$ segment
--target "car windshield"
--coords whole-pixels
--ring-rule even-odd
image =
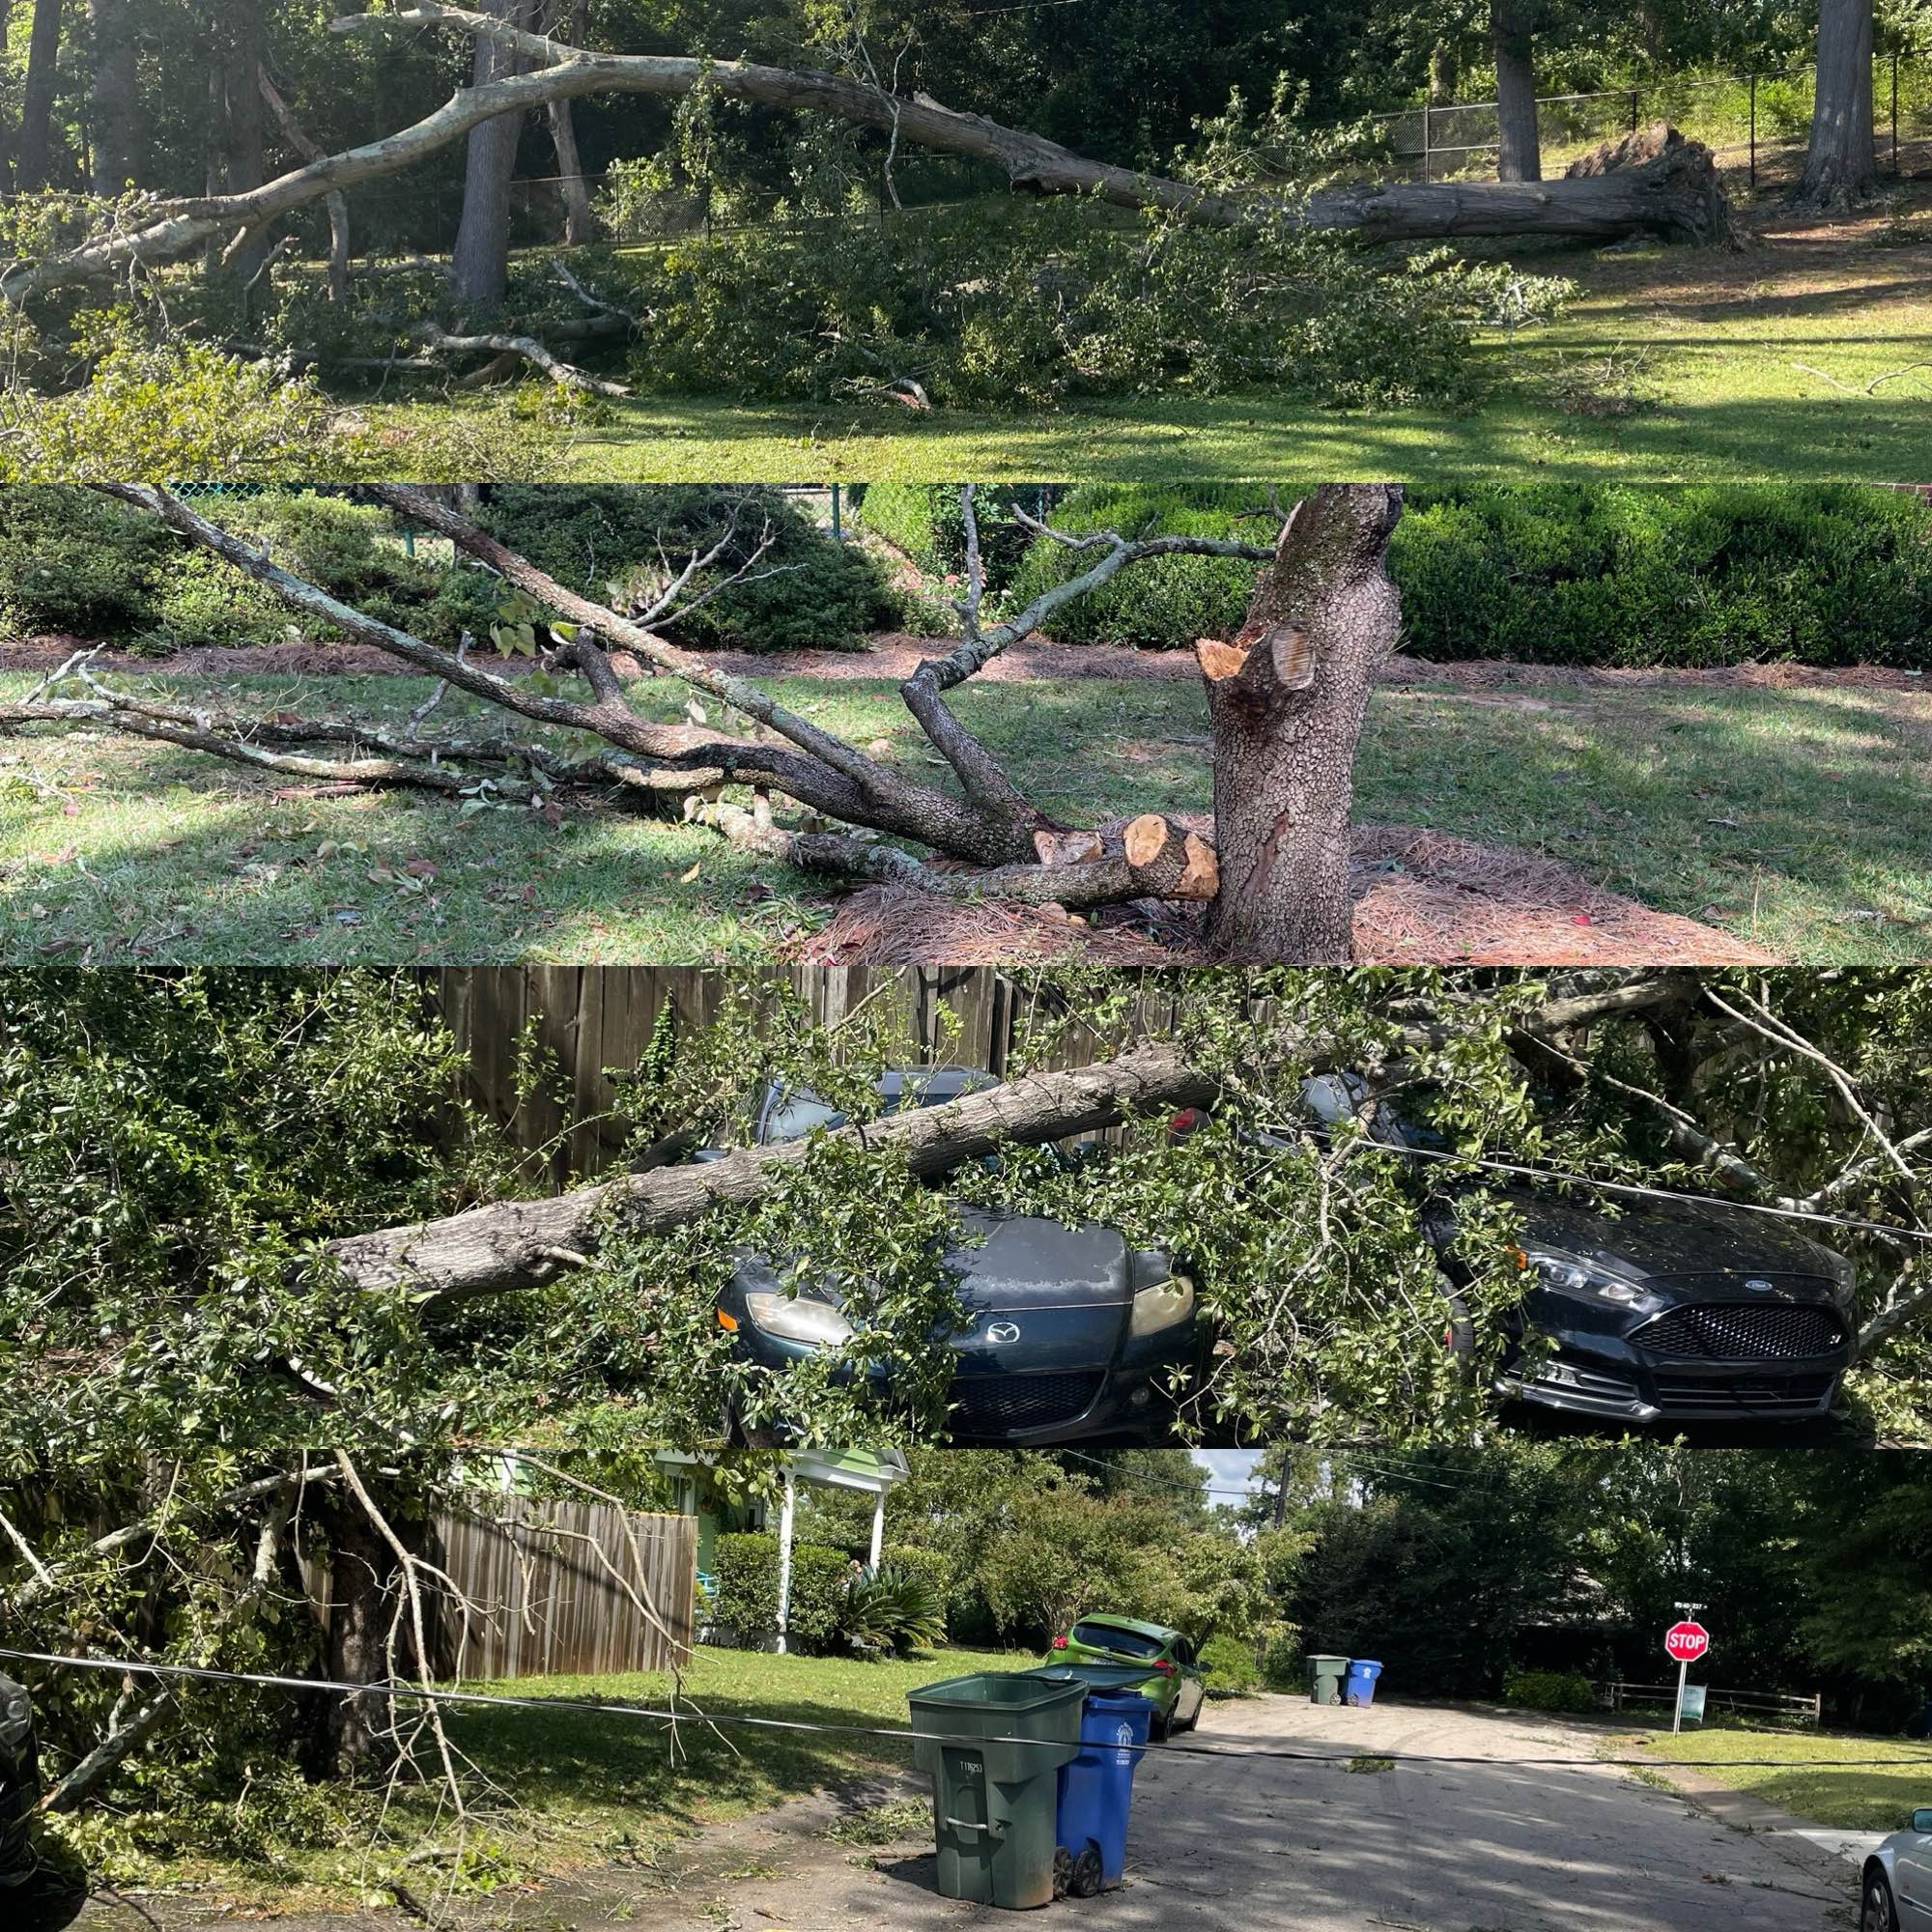
[[[1071,1634],[1072,1642],[1091,1648],[1102,1649],[1135,1658],[1156,1658],[1165,1646],[1162,1638],[1102,1623],[1083,1621],[1075,1626]]]

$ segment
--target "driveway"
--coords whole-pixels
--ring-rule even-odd
[[[1487,1708],[1379,1705],[1369,1711],[1314,1708],[1300,1697],[1267,1696],[1207,1706],[1195,1743],[1234,1748],[1234,1756],[1151,1751],[1138,1773],[1125,1886],[1097,1899],[1064,1901],[1031,1922],[1067,1932],[1848,1932],[1858,1866],[1826,1833],[1772,1830],[1782,1814],[1739,1811],[1735,1827],[1596,1759],[1609,1733],[1604,1726]],[[917,1932],[1025,1925],[1020,1916],[937,1897],[928,1830],[869,1851],[829,1832],[899,1800],[927,1798],[925,1782],[908,1774],[704,1829],[645,1872],[615,1866],[515,1894],[460,1901],[450,1922],[460,1932],[864,1932],[882,1925]],[[401,1932],[410,1922],[397,1911],[344,1915],[276,1914],[277,1932]],[[1478,1762],[1363,1770],[1260,1755],[1265,1750],[1471,1759]],[[75,1932],[128,1932],[134,1921],[98,1899]],[[210,1923],[185,1899],[160,1914],[169,1932]],[[1510,1760],[1563,1759],[1557,1768]]]
[[[1053,1907],[1052,1921],[1108,1932],[1181,1927],[1201,1932],[1817,1932],[1849,1926],[1855,1866],[1834,1884],[1828,1861],[1792,1860],[1762,1839],[1713,1821],[1675,1797],[1593,1761],[1605,1733],[1601,1727],[1471,1707],[1319,1709],[1298,1698],[1272,1696],[1208,1706],[1197,1741],[1246,1748],[1476,1757],[1490,1762],[1351,1772],[1340,1764],[1151,1753],[1138,1776],[1126,1886],[1099,1898]],[[736,1833],[756,1876],[640,1905],[627,1922],[634,1927],[847,1932],[882,1924],[917,1929],[1016,1922],[1012,1916],[936,1897],[930,1853],[913,1842],[882,1849],[871,1861],[787,1831],[775,1813],[755,1851]],[[1574,1769],[1510,1765],[1519,1757],[1572,1759]]]

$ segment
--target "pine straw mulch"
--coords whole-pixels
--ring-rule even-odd
[[[1776,956],[1706,923],[1651,909],[1596,885],[1558,861],[1408,826],[1357,826],[1351,866],[1356,957],[1372,963],[1534,965],[1702,965],[1774,963]],[[1211,960],[1194,917],[1179,907],[1148,904],[1109,909],[1087,923],[1056,911],[996,902],[959,903],[895,886],[861,890],[840,903],[832,923],[798,945],[796,958],[810,964],[1020,964],[1070,959],[1116,966],[1201,964]]]

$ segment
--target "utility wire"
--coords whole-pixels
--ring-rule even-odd
[[[430,1703],[580,1713],[672,1724],[699,1721],[668,1710],[571,1698],[521,1697],[502,1694],[240,1672],[195,1666],[0,1648],[0,1658],[55,1666],[198,1681],[236,1683],[310,1693],[321,1691],[358,1697],[374,1695]],[[1348,1764],[1365,1755],[1388,1758],[1393,1764],[1425,1767],[1482,1767],[1589,1770],[1597,1767],[1656,1770],[1661,1763],[1691,1768],[1790,1769],[1790,1759],[1683,1759],[1374,1753],[1361,1750],[1325,1751],[1170,1742],[1143,1747],[1151,1754]],[[848,1724],[714,1713],[702,1717],[705,1724],[909,1741],[962,1742],[960,1734],[895,1726]],[[1804,1760],[1806,1769],[1861,1769],[1932,1766],[1932,1748],[1910,1756]],[[969,1743],[1042,1746],[1071,1742],[972,1733]]]

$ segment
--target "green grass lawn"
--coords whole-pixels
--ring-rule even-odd
[[[1625,476],[1662,481],[1756,479],[1932,480],[1932,383],[1924,369],[1880,381],[1932,357],[1932,241],[1877,248],[1877,214],[1830,226],[1775,216],[1758,245],[1738,255],[1654,245],[1633,251],[1541,250],[1520,259],[1526,270],[1572,276],[1583,294],[1557,323],[1512,337],[1487,336],[1478,350],[1491,379],[1489,402],[1475,411],[1333,412],[1265,391],[1206,397],[1183,392],[1086,402],[1057,413],[1009,416],[949,411],[922,416],[889,406],[741,404],[713,398],[645,397],[614,404],[610,421],[582,433],[567,458],[575,478],[603,480],[1048,479],[1274,476],[1292,482],[1372,476],[1424,481]],[[1932,203],[1932,187],[1900,190],[1907,213]],[[1622,414],[1604,407],[1624,389],[1636,405]]]
[[[1698,1760],[1704,1775],[1820,1825],[1851,1831],[1889,1832],[1898,1828],[1915,1806],[1932,1803],[1932,1745],[1833,1733],[1775,1733],[1757,1730],[1719,1728],[1673,1736],[1667,1731],[1644,1735],[1642,1747],[1669,1761]],[[1911,1757],[1919,1768],[1886,1765],[1870,1761]],[[1862,1761],[1853,1768],[1819,1765],[1819,1759]],[[1772,1764],[1741,1762],[1737,1760],[1776,1760]]]
[[[0,956],[11,962],[593,962],[770,958],[828,917],[836,892],[781,865],[748,861],[703,830],[601,810],[577,811],[555,829],[524,808],[460,814],[447,804],[396,793],[319,793],[166,746],[91,733],[0,742]],[[1560,857],[1599,883],[1661,909],[1695,917],[1805,963],[1921,958],[1932,927],[1932,821],[1910,805],[1932,762],[1932,696],[1867,690],[1580,689],[1531,685],[1498,693],[1434,687],[1385,689],[1375,697],[1358,763],[1358,819],[1414,824]],[[957,708],[1041,803],[1081,822],[1132,810],[1204,809],[1210,803],[1203,699],[1194,680],[1092,681],[969,686]],[[782,701],[929,778],[934,759],[887,681],[773,680]],[[267,678],[223,680],[219,696],[240,707],[401,713],[424,694],[417,680],[383,677],[304,684]],[[637,689],[639,705],[676,716],[679,694],[668,679]],[[165,680],[189,698],[215,696],[212,679]],[[0,676],[0,694],[25,691],[29,676]]]
[[[669,1883],[659,1863],[675,1843],[699,1829],[911,1764],[910,1747],[888,1739],[704,1723],[736,1715],[832,1724],[906,1726],[908,1690],[980,1669],[1027,1669],[1040,1661],[1036,1654],[947,1648],[894,1662],[786,1656],[698,1646],[685,1674],[675,1746],[663,1722],[577,1711],[444,1707],[448,1738],[467,1762],[468,1803],[472,1808],[458,1889],[478,1893],[604,1868],[631,1872],[644,1890]],[[457,1832],[439,1801],[432,1756],[425,1784],[401,1783],[384,1810],[374,1793],[352,1798],[329,1786],[308,1787],[298,1806],[273,1778],[175,1822],[165,1853],[135,1853],[140,1823],[105,1840],[110,1880],[282,1913],[392,1901],[384,1882],[400,1877],[418,1897],[433,1897],[449,1879],[447,1860],[412,1856],[427,1846],[453,1848]],[[464,1689],[528,1698],[575,1699],[664,1710],[671,1686],[665,1673],[549,1677],[464,1684]],[[840,1841],[863,1843],[868,1819],[863,1810],[839,1822]]]

